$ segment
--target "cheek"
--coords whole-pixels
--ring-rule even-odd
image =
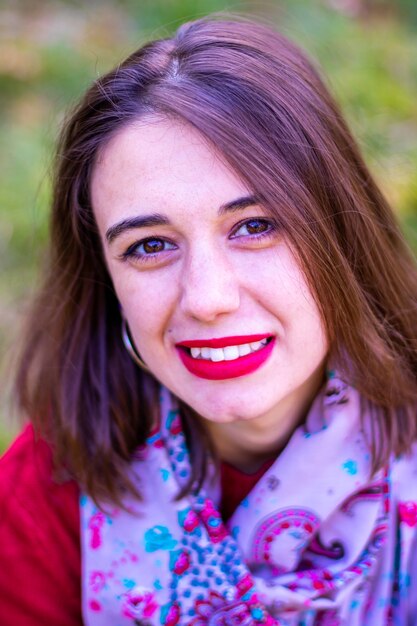
[[[291,322],[299,326],[301,331],[303,327],[321,329],[323,325],[322,324],[321,316],[312,292],[301,269],[291,254],[287,260],[286,270],[282,275],[282,288],[285,294],[286,308],[290,312],[292,317]]]
[[[268,303],[268,308],[287,324],[296,325],[299,319],[313,317],[316,308],[311,294],[307,286],[303,277],[298,270],[292,263],[266,263],[260,272],[257,272],[252,280],[252,289],[258,291],[258,298]]]
[[[305,350],[306,354],[318,354],[328,350],[328,341],[326,333],[325,325],[315,301],[307,286],[305,286],[305,289],[301,290],[298,295],[293,301],[291,306],[288,307],[288,326],[297,348],[301,350]]]
[[[165,331],[175,306],[177,289],[174,281],[161,278],[143,273],[143,274],[134,271],[124,276],[118,276],[114,282],[116,293],[124,315],[127,321],[134,340],[141,343],[148,338],[159,335]]]
[[[328,349],[328,342],[324,323],[313,295],[301,269],[288,249],[281,259],[279,267],[275,266],[274,270],[269,278],[266,294],[270,308],[274,310],[284,327],[284,332],[292,349],[299,351],[306,350],[306,354],[321,354]]]

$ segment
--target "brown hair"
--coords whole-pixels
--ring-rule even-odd
[[[145,114],[156,113],[182,119],[201,132],[239,176],[253,189],[292,243],[321,310],[332,347],[332,354],[374,412],[372,447],[374,468],[381,466],[391,453],[407,452],[416,435],[417,326],[416,322],[417,272],[389,206],[374,183],[337,108],[314,67],[297,47],[270,29],[248,20],[207,18],[182,26],[172,38],[151,42],[134,53],[117,68],[94,82],[65,126],[58,148],[51,222],[51,245],[44,285],[37,298],[29,324],[17,382],[19,402],[54,447],[58,462],[65,463],[82,487],[96,499],[119,501],[122,490],[134,491],[127,472],[133,450],[145,440],[151,426],[157,382],[134,365],[121,343],[120,311],[103,256],[90,201],[90,178],[97,154],[115,132]],[[186,420],[192,441],[194,478],[204,473],[204,450],[198,453],[197,434],[192,434],[192,419]]]

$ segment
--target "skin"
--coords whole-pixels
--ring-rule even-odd
[[[202,417],[221,458],[251,472],[264,460],[281,449],[305,415],[322,382],[328,344],[319,311],[299,265],[283,233],[277,230],[263,208],[257,204],[234,210],[220,210],[226,204],[253,194],[197,131],[185,124],[170,120],[148,118],[124,128],[108,142],[96,163],[91,183],[92,203],[102,241],[105,258],[116,292],[136,346],[152,373],[176,395],[188,404]],[[205,380],[190,373],[181,362],[175,344],[180,341],[253,334],[267,333],[275,336],[275,346],[269,359],[255,372],[237,378],[217,381]],[[143,217],[160,213],[168,220],[166,224],[114,229],[115,225],[132,218]],[[113,232],[111,242],[106,234]]]

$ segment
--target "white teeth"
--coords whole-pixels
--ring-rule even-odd
[[[260,341],[237,345],[227,346],[223,348],[197,347],[190,348],[191,355],[193,358],[198,359],[210,360],[214,362],[229,361],[235,360],[240,357],[245,356],[262,348],[268,343],[268,339],[266,338]]]
[[[203,359],[210,359],[211,357],[211,349],[207,347],[203,347],[202,349],[201,347],[201,355]]]
[[[212,348],[210,357],[213,362],[219,362],[225,360],[225,356],[222,348]]]
[[[238,346],[239,356],[245,356],[251,353],[251,348],[249,344],[243,344]]]
[[[227,360],[234,360],[238,358],[239,358],[239,350],[237,346],[228,346],[223,348],[224,354],[224,359]]]

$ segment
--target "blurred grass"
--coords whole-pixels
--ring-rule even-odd
[[[18,427],[18,422],[9,420],[10,375],[21,321],[28,299],[37,281],[37,271],[46,242],[49,189],[48,170],[58,129],[65,112],[95,77],[108,69],[149,38],[168,35],[182,22],[220,9],[254,14],[274,24],[318,58],[376,177],[397,211],[411,244],[417,250],[417,7],[415,0],[281,0],[268,2],[205,0],[107,0],[92,2],[34,0],[21,2],[2,0],[0,10],[0,264],[3,271],[0,276],[0,388],[0,450],[4,448]]]

